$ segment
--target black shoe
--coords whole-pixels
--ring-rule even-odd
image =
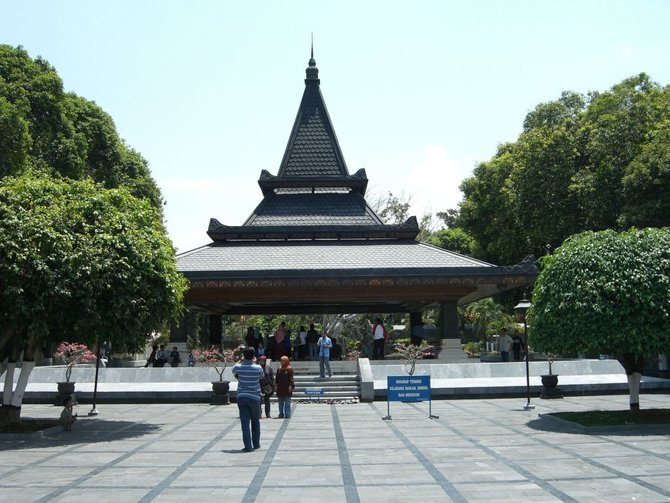
[[[259,445],[255,446],[254,445],[253,450],[261,449],[260,448],[262,447]]]
[[[243,452],[251,452],[254,450],[251,448],[245,448],[244,447]]]
[[[285,417],[284,416],[284,415],[280,415],[276,417],[280,419]]]

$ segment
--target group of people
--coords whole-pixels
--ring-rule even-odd
[[[523,346],[523,342],[520,335],[515,331],[511,337],[508,331],[504,331],[498,340],[498,348],[500,352],[502,362],[510,362],[510,354],[512,354],[515,361],[521,361],[521,351]]]
[[[263,356],[272,361],[281,361],[282,356],[287,356],[294,361],[318,361],[320,356],[318,341],[326,332],[320,333],[312,322],[308,330],[302,324],[293,337],[291,329],[287,328],[286,322],[282,321],[275,331],[264,338],[258,328],[249,327],[245,339],[246,346],[254,348],[257,358]],[[342,348],[334,337],[330,337],[332,344],[330,360],[338,360],[342,358]]]
[[[245,453],[260,448],[260,421],[263,405],[265,409],[265,417],[270,418],[270,398],[275,391],[278,399],[279,413],[278,418],[291,418],[291,398],[295,385],[293,373],[288,356],[284,355],[279,359],[281,363],[275,375],[271,366],[267,364],[267,359],[266,355],[261,355],[256,363],[255,351],[253,347],[246,347],[243,351],[243,360],[233,367],[233,373],[238,381],[237,396],[237,403],[239,411],[244,448]]]
[[[278,404],[278,418],[287,419],[291,417],[292,395],[295,388],[294,375],[289,356],[285,354],[279,357],[280,365],[275,374],[272,366],[268,364],[268,357],[263,353],[256,359],[257,350],[253,347],[246,347],[243,351],[243,360],[235,365],[231,371],[238,381],[237,396],[237,404],[239,409],[243,441],[244,446],[243,451],[248,452],[260,448],[260,419],[264,413],[266,418],[271,418],[271,407],[270,398],[276,393]],[[332,340],[325,331],[317,340],[316,344],[320,367],[320,377],[325,378],[327,372],[329,379],[333,375],[330,365],[330,356],[333,346]]]
[[[173,346],[172,351],[168,352],[164,345],[152,345],[152,351],[146,361],[145,368],[150,366],[155,367],[164,367],[167,363],[172,367],[178,367],[182,361],[177,346]]]

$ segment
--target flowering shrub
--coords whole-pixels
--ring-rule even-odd
[[[196,361],[212,368],[219,374],[219,382],[223,382],[223,374],[229,363],[234,362],[238,359],[239,348],[235,350],[229,349],[220,350],[213,345],[210,349],[202,350],[196,350],[192,353]]]
[[[354,361],[359,359],[361,355],[361,351],[357,350],[353,350],[346,353],[346,360],[354,360]]]
[[[93,361],[97,358],[96,357],[85,344],[62,342],[57,348],[54,354],[55,358],[66,365],[66,381],[69,383],[73,367],[78,364]]]
[[[435,357],[435,348],[423,340],[420,345],[416,346],[410,343],[409,344],[403,343],[395,343],[395,352],[405,361],[405,369],[409,375],[413,375],[414,373],[417,360],[427,357]]]

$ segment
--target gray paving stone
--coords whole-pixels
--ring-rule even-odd
[[[426,404],[391,404],[392,420],[384,421],[386,402],[353,405],[297,404],[291,421],[262,420],[262,449],[243,454],[237,407],[200,404],[101,405],[99,417],[82,420],[73,433],[60,432],[52,438],[0,442],[0,492],[21,491],[20,501],[167,501],[230,502],[273,501],[384,502],[439,501],[476,502],[522,501],[547,502],[643,501],[652,503],[670,500],[670,439],[666,434],[617,432],[597,435],[569,432],[543,422],[537,414],[560,410],[586,410],[594,408],[626,408],[625,398],[611,396],[571,397],[556,401],[536,401],[536,411],[523,411],[523,399],[434,400],[432,408],[438,419],[428,419]],[[24,406],[23,415],[34,417],[55,417],[59,408],[37,404]],[[666,395],[642,395],[643,407],[667,407]]]

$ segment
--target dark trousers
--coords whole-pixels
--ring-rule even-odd
[[[510,360],[510,355],[509,351],[501,351],[501,358],[503,362],[509,362]]]
[[[242,397],[237,399],[237,403],[240,415],[241,426],[244,448],[248,450],[260,447],[260,408],[259,401],[249,398]]]
[[[383,338],[379,338],[381,339],[375,339],[373,342],[373,351],[372,358],[375,359],[384,359],[384,344],[385,342]]]
[[[260,412],[262,415],[262,410],[264,407],[265,411],[265,415],[266,417],[270,417],[271,406],[271,402],[270,401],[271,395],[261,394],[260,408]]]

